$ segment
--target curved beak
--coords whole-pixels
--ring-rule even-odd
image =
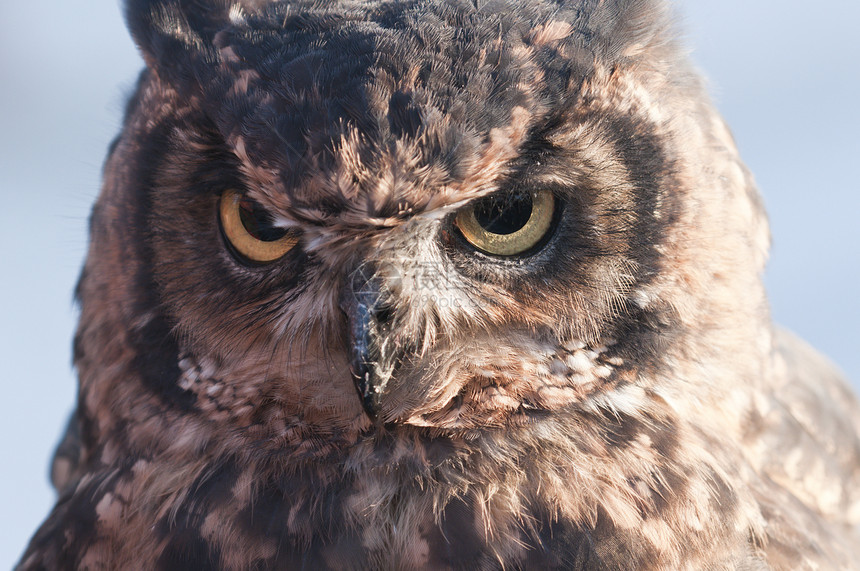
[[[390,375],[380,375],[380,338],[388,318],[389,309],[380,303],[380,290],[378,280],[373,273],[368,273],[373,269],[362,266],[351,275],[349,282],[342,291],[339,306],[347,317],[350,346],[350,363],[353,379],[364,409],[371,418],[375,419],[379,415],[381,396]]]

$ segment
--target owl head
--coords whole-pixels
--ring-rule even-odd
[[[91,220],[91,249],[78,290],[83,312],[76,342],[84,430],[91,442],[108,433],[142,447],[170,446],[173,433],[200,447],[215,433],[228,433],[257,449],[303,448],[310,455],[369,430],[417,429],[432,434],[505,428],[564,410],[625,412],[647,393],[669,401],[682,393],[701,404],[739,380],[756,373],[730,357],[759,351],[767,340],[766,309],[759,276],[767,250],[767,225],[754,187],[725,127],[672,37],[670,9],[656,0],[323,3],[315,2],[129,0],[126,19],[147,63],[105,168],[105,183]],[[723,373],[699,374],[709,362],[720,362]]]

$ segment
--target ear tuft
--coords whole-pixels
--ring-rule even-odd
[[[665,0],[606,0],[600,2],[599,8],[592,13],[589,19],[589,28],[596,33],[597,39],[595,44],[601,47],[603,54],[612,59],[621,57],[637,59],[647,53],[651,59],[661,59],[656,53],[665,48],[669,48],[670,53],[674,50],[675,40],[675,25],[672,5]]]
[[[226,1],[208,0],[127,0],[125,4],[125,18],[132,36],[142,53],[148,67],[154,70],[160,77],[180,88],[186,85],[189,80],[200,79],[199,75],[205,68],[218,62],[218,53],[213,44],[214,34],[231,23],[230,15],[236,8]]]

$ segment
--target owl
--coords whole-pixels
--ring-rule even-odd
[[[753,180],[677,39],[669,5],[656,0],[126,0],[126,21],[146,63],[105,166],[104,183],[91,217],[90,248],[76,293],[82,310],[73,350],[80,381],[78,404],[51,468],[59,500],[26,549],[17,569],[434,570],[558,569],[677,570],[851,569],[860,567],[860,409],[837,370],[802,341],[772,325],[761,277],[769,245],[768,224]]]

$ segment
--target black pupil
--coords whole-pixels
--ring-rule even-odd
[[[532,199],[530,193],[517,193],[488,197],[477,203],[474,210],[476,221],[487,231],[494,234],[507,235],[518,231],[526,225],[532,213]]]
[[[239,204],[239,211],[240,219],[246,231],[253,237],[258,240],[268,242],[276,241],[284,237],[288,233],[286,229],[274,226],[271,215],[259,205],[255,202],[247,198],[242,198]]]

